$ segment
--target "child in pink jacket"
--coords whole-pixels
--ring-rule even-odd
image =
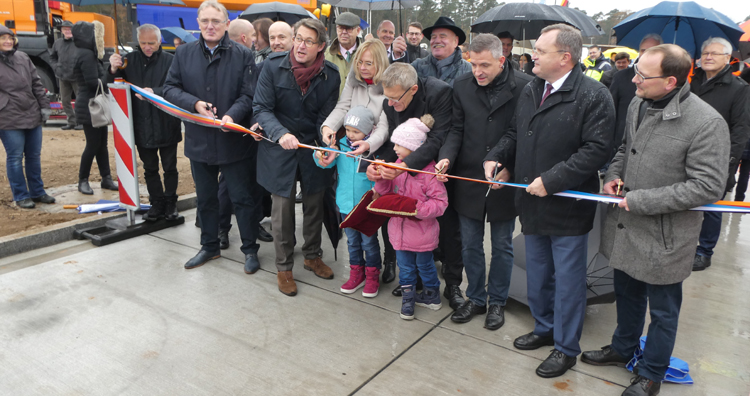
[[[380,195],[393,193],[412,198],[417,200],[417,213],[415,217],[394,217],[389,220],[388,229],[389,238],[395,250],[399,269],[399,279],[402,290],[402,306],[400,315],[401,319],[410,320],[414,318],[414,304],[436,310],[442,307],[439,291],[440,283],[431,252],[438,247],[439,226],[436,218],[443,214],[448,205],[447,193],[444,184],[440,182],[432,175],[418,173],[413,175],[405,171],[393,180],[377,180],[374,189]],[[425,142],[427,134],[434,123],[434,119],[428,114],[419,119],[412,118],[398,126],[392,134],[391,140],[400,163]],[[415,296],[414,286],[418,275],[422,278],[424,288],[423,292]],[[434,173],[434,160],[423,169]]]

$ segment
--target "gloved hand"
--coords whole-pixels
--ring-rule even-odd
[[[48,121],[52,113],[52,110],[50,109],[42,109],[41,112],[42,118],[44,123]]]

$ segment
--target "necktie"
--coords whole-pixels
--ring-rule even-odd
[[[346,51],[346,62],[349,63],[351,58],[351,53],[348,51]]]
[[[543,96],[541,101],[540,106],[543,104],[546,99],[550,94],[553,88],[552,84],[546,83],[546,89]]]

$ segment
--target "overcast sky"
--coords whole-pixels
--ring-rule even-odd
[[[636,11],[651,7],[659,3],[659,1],[651,0],[630,0],[623,2],[617,2],[598,0],[569,0],[569,6],[585,10],[590,17],[599,12],[607,13],[613,9]],[[750,1],[746,0],[715,0],[713,1],[703,0],[694,1],[704,7],[711,8],[726,15],[735,22],[742,22],[746,17],[750,16]],[[546,0],[547,5],[561,4],[562,0]],[[538,0],[534,1],[518,0],[511,0],[509,1],[532,2],[541,2]]]

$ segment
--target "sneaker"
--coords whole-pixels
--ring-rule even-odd
[[[412,285],[401,285],[402,295],[402,305],[400,313],[400,317],[405,320],[410,320],[414,319],[415,299],[415,294],[414,289]]]
[[[380,270],[375,267],[366,267],[365,272],[366,280],[364,289],[362,293],[363,297],[372,298],[376,297],[378,295]]]
[[[340,289],[342,293],[349,294],[353,293],[365,285],[365,275],[364,266],[360,265],[350,265],[350,272],[349,279],[346,283],[342,285]]]
[[[174,197],[164,197],[164,216],[166,220],[171,221],[177,220],[179,217],[179,213],[176,207],[177,197],[173,196]]]
[[[433,289],[425,287],[423,293],[416,294],[415,301],[416,305],[422,307],[428,308],[432,310],[438,310],[442,308],[442,305],[438,289]]]

